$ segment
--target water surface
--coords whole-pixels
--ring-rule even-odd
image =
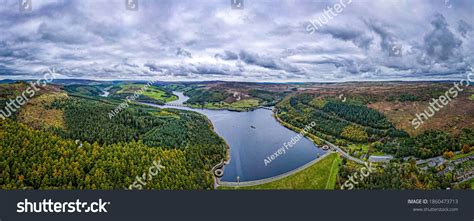
[[[269,164],[265,165],[264,159],[273,154],[286,143],[298,134],[284,127],[273,118],[271,110],[263,109],[259,109],[247,112],[237,112],[222,110],[194,109],[186,107],[165,106],[165,107],[189,110],[201,113],[207,116],[211,121],[217,133],[226,140],[230,147],[230,163],[224,167],[224,175],[221,180],[231,182],[237,181],[237,176],[242,181],[252,181],[276,176],[295,169],[315,159],[318,155],[322,156],[325,152],[314,145],[310,140],[303,138],[296,143],[296,145],[288,149],[285,154],[279,156]],[[169,102],[173,104],[183,104],[188,98],[181,92],[174,92],[179,98],[177,101]]]

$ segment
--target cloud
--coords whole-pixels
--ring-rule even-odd
[[[179,47],[178,49],[177,47],[177,50],[176,55],[178,56],[182,56],[190,58],[192,58],[192,54],[188,51],[184,49]]]
[[[368,6],[366,2],[352,2],[348,7],[313,34],[307,32],[304,25],[339,0],[312,1],[304,0],[251,1],[243,10],[232,10],[228,1],[200,1],[196,3],[186,0],[141,1],[139,11],[127,11],[123,2],[101,0],[91,1],[71,0],[67,1],[57,0],[34,1],[33,11],[26,13],[18,11],[18,0],[5,0],[0,9],[0,78],[29,79],[41,77],[41,71],[53,66],[65,78],[77,78],[107,80],[123,79],[198,80],[275,81],[338,81],[355,80],[456,79],[464,77],[462,73],[474,60],[474,55],[472,8],[474,4],[471,0],[456,0],[449,9],[442,3],[433,3],[429,0],[422,0],[403,4],[398,1],[373,2]],[[402,56],[390,56],[392,47],[402,45]]]
[[[373,40],[373,38],[365,33],[364,32],[364,31],[354,29],[350,27],[344,26],[346,27],[326,27],[319,31],[320,33],[327,34],[331,35],[334,38],[339,39],[345,41],[351,41],[357,46],[364,49],[368,49],[371,44],[372,44]]]
[[[279,58],[275,58],[268,56],[261,55],[243,50],[241,50],[239,54],[239,56],[240,60],[246,63],[246,64],[255,65],[269,69],[277,70],[281,70],[289,72],[296,74],[300,74],[304,72],[304,71],[293,65]]]
[[[473,30],[472,26],[467,23],[467,22],[463,20],[459,20],[458,22],[458,26],[457,30],[462,36],[462,37],[466,38],[468,33],[469,32]]]
[[[238,54],[237,54],[233,52],[225,50],[223,54],[218,53],[213,56],[217,59],[228,60],[237,60],[239,58]]]
[[[438,13],[437,12],[434,19],[431,23],[434,29],[424,37],[424,47],[426,54],[432,58],[437,61],[445,61],[453,57],[462,44],[462,41],[455,36],[448,28],[448,24],[444,16]]]
[[[386,25],[378,21],[374,20],[368,20],[364,22],[367,26],[381,38],[380,45],[381,49],[389,54],[391,53],[394,47],[398,45],[397,38],[389,29]]]

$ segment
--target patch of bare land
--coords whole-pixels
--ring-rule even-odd
[[[415,129],[411,122],[416,116],[416,114],[422,113],[430,106],[428,101],[404,102],[391,102],[383,101],[369,104],[368,107],[375,109],[387,116],[387,117],[397,128],[402,129],[409,133],[411,135],[417,135],[427,130],[436,129],[446,131],[452,134],[456,134],[464,128],[474,128],[474,101],[470,100],[469,97],[472,92],[464,92],[459,94],[459,96],[451,101],[448,105],[444,107],[434,114],[434,116],[427,120],[417,129]]]
[[[297,89],[301,93],[307,93],[318,94],[322,97],[333,97],[337,99],[346,99],[350,101],[362,103],[382,113],[398,128],[406,131],[411,135],[417,135],[427,130],[436,129],[446,131],[452,134],[456,134],[464,128],[474,128],[474,101],[470,98],[474,92],[474,87],[467,88],[462,92],[446,106],[439,111],[432,117],[424,122],[422,126],[415,130],[411,122],[415,118],[417,113],[423,113],[424,110],[429,107],[429,102],[434,98],[438,98],[452,87],[453,83],[412,82],[407,83],[403,82],[391,82],[375,83],[367,82],[355,83],[315,84],[307,84]]]
[[[332,96],[338,96],[343,95],[343,97],[350,98],[366,103],[372,103],[370,102],[389,100],[398,96],[404,95],[416,95],[421,100],[429,100],[432,94],[441,93],[450,87],[448,84],[423,82],[349,82],[347,83],[338,83],[316,84],[318,83],[310,84],[303,84],[297,88],[299,92],[319,94],[323,97]]]
[[[205,84],[204,88],[211,90],[215,90],[223,92],[230,94],[223,102],[231,103],[242,100],[253,99],[254,97],[251,92],[257,90],[266,91],[275,93],[282,92],[289,92],[295,86],[288,84],[284,84],[262,83],[238,82],[214,82]]]
[[[38,96],[31,99],[21,110],[19,116],[19,121],[35,129],[55,127],[56,128],[64,128],[64,115],[63,111],[56,109],[48,108],[48,104],[49,105],[56,100],[67,98],[67,94],[62,92],[54,92],[50,90],[49,92]]]

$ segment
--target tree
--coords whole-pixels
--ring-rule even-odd
[[[470,145],[464,144],[461,151],[463,152],[461,153],[469,153],[471,151],[471,147],[469,146]]]
[[[443,157],[447,159],[449,159],[453,157],[454,157],[454,153],[451,151],[446,151],[445,153],[444,151]]]

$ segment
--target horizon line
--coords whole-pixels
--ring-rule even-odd
[[[228,80],[177,80],[179,81],[173,80],[155,80],[154,83],[160,82],[167,83],[189,83],[212,82],[216,82],[239,83],[261,83],[284,84],[294,84],[317,83],[379,83],[400,82],[407,83],[414,82],[412,83],[433,82],[453,82],[462,80],[464,79],[443,79],[425,80],[420,79],[416,80],[361,80],[339,81],[288,81],[284,82],[272,81],[250,81]],[[116,79],[112,80],[110,79],[102,80],[92,79],[70,78],[65,78],[63,79],[54,79],[51,84],[54,84],[54,81],[85,81],[108,82],[149,82],[154,80],[149,80],[143,79],[144,80],[121,79]],[[7,81],[34,81],[37,79],[1,79],[0,82]]]

